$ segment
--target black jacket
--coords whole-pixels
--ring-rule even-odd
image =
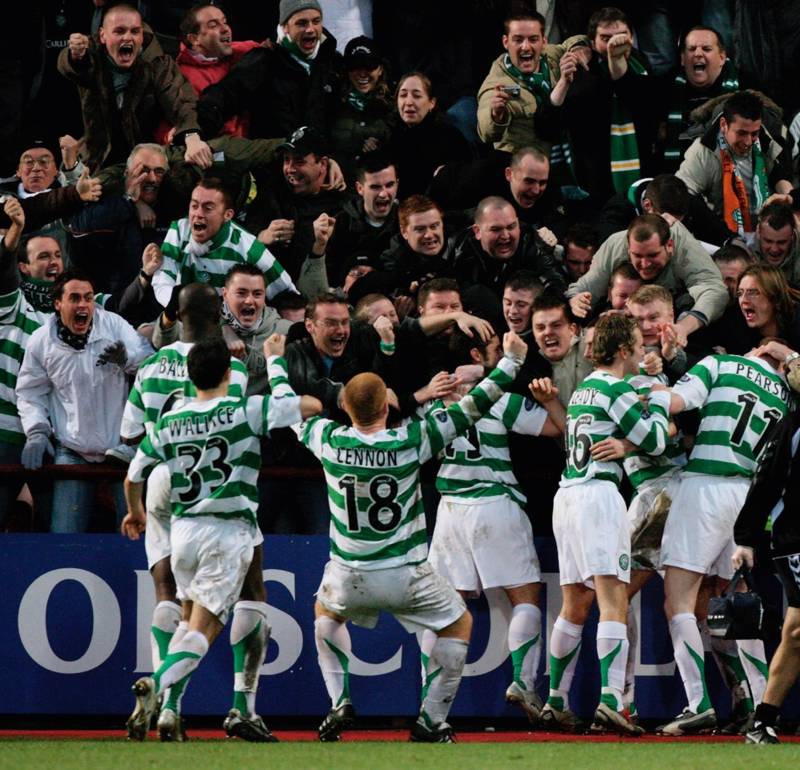
[[[218,136],[225,121],[248,110],[251,118],[250,137],[255,138],[287,137],[300,126],[312,125],[324,133],[328,133],[336,99],[341,90],[340,82],[343,76],[342,56],[336,51],[336,40],[326,31],[317,55],[312,61],[309,74],[280,43],[254,49],[244,56],[220,82],[210,86],[204,90],[198,103],[198,117],[204,136],[213,137]]]
[[[341,285],[344,279],[344,269],[349,258],[356,256],[367,256],[370,262],[375,262],[382,253],[390,247],[391,239],[399,233],[396,207],[380,227],[373,227],[366,219],[362,198],[356,197],[345,201],[340,212],[336,216],[336,225],[326,251],[329,281],[331,285]]]
[[[458,209],[474,209],[483,198],[492,195],[502,197],[513,205],[521,223],[538,227],[548,227],[561,241],[566,233],[568,223],[559,188],[556,184],[550,184],[532,207],[522,209],[511,193],[509,184],[505,177],[505,168],[510,164],[510,156],[504,153],[494,153],[491,157],[472,161],[457,161],[448,164],[433,178],[426,193],[447,212]]]
[[[248,210],[245,220],[245,227],[251,232],[256,235],[275,219],[284,219],[293,220],[295,224],[294,236],[288,244],[273,244],[269,247],[270,251],[296,282],[303,262],[314,244],[313,222],[322,212],[337,218],[344,199],[344,194],[337,190],[323,190],[315,195],[296,195],[289,189],[284,180],[281,171],[275,169],[265,177],[257,176],[258,194]]]
[[[355,375],[365,372],[374,372],[380,374],[383,370],[383,357],[379,350],[377,333],[368,325],[353,321],[351,325],[351,334],[342,356],[334,360],[330,372],[326,372],[324,363],[311,338],[307,337],[292,342],[286,347],[285,356],[290,385],[298,395],[311,395],[319,398],[328,414],[336,419],[347,419],[338,407],[338,398],[342,387]]]
[[[482,316],[491,319],[502,317],[502,297],[505,284],[514,274],[522,270],[534,272],[550,293],[563,294],[566,289],[566,283],[553,258],[552,250],[546,246],[534,229],[522,226],[517,250],[510,258],[503,260],[493,258],[486,253],[470,228],[465,229],[455,240],[449,271],[459,281],[465,306]]]
[[[755,547],[764,531],[767,520],[776,504],[782,499],[784,504],[783,510],[772,525],[772,550],[776,557],[800,552],[800,453],[792,451],[792,440],[800,427],[800,410],[796,410],[783,418],[776,426],[764,452],[754,479],[734,527],[734,540],[739,545]]]
[[[472,157],[472,152],[467,141],[458,129],[438,117],[436,111],[431,111],[419,125],[408,126],[398,118],[394,123],[391,137],[388,143],[387,154],[396,164],[399,181],[399,196],[402,200],[413,194],[423,194],[427,189],[438,167],[452,161],[468,159]]]

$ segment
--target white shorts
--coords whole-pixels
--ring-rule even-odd
[[[326,563],[321,583],[316,595],[318,600],[327,610],[349,619],[361,626],[372,628],[376,625],[381,609],[392,613],[405,629],[411,633],[425,628],[437,632],[452,624],[462,616],[466,608],[464,601],[454,588],[426,562],[379,570],[359,570],[334,561]]]
[[[612,575],[624,582],[630,582],[630,530],[625,503],[615,484],[609,481],[590,480],[581,484],[559,489],[554,499],[553,510],[553,528],[558,553],[560,580],[561,585],[584,583],[594,576]]]
[[[147,518],[145,533],[145,548],[147,559],[148,569],[152,569],[154,565],[171,554],[170,537],[171,507],[171,479],[169,467],[166,463],[161,463],[155,466],[148,478],[147,483],[145,506]]]
[[[725,579],[732,577],[734,570],[730,561],[736,546],[733,537],[734,525],[748,492],[750,480],[743,477],[719,477],[707,475],[683,475],[668,518],[662,543],[662,562],[664,566],[674,566],[702,574],[717,575]]]
[[[154,467],[147,481],[145,506],[146,510],[145,549],[147,558],[148,570],[164,558],[169,558],[171,554],[170,536],[171,514],[171,478],[168,464],[162,463]],[[253,532],[255,547],[263,542],[263,534],[257,526]]]
[[[510,498],[505,495],[466,503],[442,498],[438,508],[436,522],[428,559],[436,571],[451,582],[457,590],[479,594],[483,588],[512,587],[539,582],[541,578],[539,561],[534,545],[530,523],[524,511]]]
[[[656,570],[661,569],[661,544],[665,525],[672,503],[680,482],[679,474],[674,472],[648,482],[638,489],[628,508],[628,517],[631,528],[631,551],[632,565],[633,569]]]
[[[174,518],[171,528],[172,555],[171,564],[177,587],[178,599],[194,601],[219,618],[220,622],[224,624],[233,605],[239,597],[243,582],[253,557],[254,541],[252,527],[241,519],[227,520],[210,516]]]

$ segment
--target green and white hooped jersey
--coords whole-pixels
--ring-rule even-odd
[[[479,383],[460,401],[396,429],[387,429],[368,435],[325,418],[315,417],[294,428],[300,439],[321,461],[326,479],[331,518],[330,533],[330,559],[368,571],[424,562],[428,552],[427,536],[419,478],[421,465],[438,453],[459,434],[463,434],[483,416],[513,380],[520,365],[505,356],[490,375]]]
[[[633,488],[637,492],[649,483],[666,475],[673,473],[686,465],[687,459],[683,442],[683,437],[680,433],[676,436],[668,439],[666,448],[661,455],[655,456],[642,451],[632,452],[624,457],[623,466]],[[650,397],[650,389],[655,384],[669,385],[666,375],[651,376],[644,373],[625,378],[634,388],[639,396]]]
[[[179,341],[162,348],[142,362],[138,370],[124,410],[120,432],[123,439],[136,439],[149,429],[167,412],[181,405],[185,400],[196,397],[196,390],[188,375],[186,362],[193,343]],[[244,397],[249,373],[242,361],[231,357],[231,379],[227,395],[237,398]]]
[[[24,444],[26,439],[18,413],[15,389],[20,368],[29,339],[35,330],[45,323],[50,313],[36,310],[26,299],[22,291],[16,288],[13,292],[0,296],[0,369],[2,373],[0,380],[0,441],[20,445]]]
[[[197,281],[210,284],[221,294],[227,272],[236,264],[248,263],[256,266],[264,273],[267,299],[271,299],[284,290],[297,291],[289,275],[266,247],[256,237],[233,222],[226,223],[211,241],[207,250],[197,256],[190,251],[191,231],[188,218],[172,221],[162,246],[164,259],[162,267],[154,276],[153,286],[157,296],[165,283],[185,285]]]
[[[754,475],[759,455],[764,447],[771,428],[788,412],[790,393],[784,378],[762,359],[748,356],[712,355],[703,359],[686,373],[673,388],[673,393],[682,397],[688,409],[700,408],[700,424],[693,448],[684,472],[717,476],[742,476],[750,478]]]
[[[521,507],[525,506],[526,498],[513,472],[508,443],[508,432],[539,436],[547,418],[547,411],[531,399],[517,394],[505,393],[484,417],[446,447],[440,455],[442,462],[436,480],[436,487],[443,498],[452,498],[461,504],[486,498],[507,495]],[[434,404],[429,411],[434,415],[445,408],[440,400]]]
[[[603,370],[598,369],[589,374],[572,394],[567,410],[567,461],[560,483],[561,487],[573,486],[593,479],[610,481],[618,485],[622,479],[622,461],[594,461],[590,452],[592,445],[609,437],[626,438],[646,452],[657,455],[664,451],[668,441],[668,418],[669,396],[667,392],[652,393],[649,408],[643,405],[632,385]]]
[[[261,463],[260,440],[271,429],[290,426],[301,420],[300,400],[287,385],[282,389],[283,395],[275,395],[275,387],[272,396],[255,396],[245,399],[226,396],[208,401],[190,401],[180,408],[167,412],[143,440],[128,470],[128,478],[134,482],[142,482],[157,463],[167,463],[170,467],[172,515],[176,517],[214,516],[226,519],[240,518],[257,527],[258,490],[257,485]],[[270,358],[270,368],[278,380],[285,377],[284,359]]]

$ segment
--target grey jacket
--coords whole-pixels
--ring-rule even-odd
[[[680,222],[675,222],[670,228],[674,245],[673,255],[654,283],[668,289],[676,299],[687,292],[693,300],[692,313],[705,324],[711,323],[721,316],[728,302],[728,294],[718,268],[702,246]],[[616,266],[629,259],[627,240],[627,231],[620,231],[609,237],[595,254],[590,271],[570,286],[566,293],[568,298],[587,291],[591,293],[594,307],[606,297],[612,272]]]

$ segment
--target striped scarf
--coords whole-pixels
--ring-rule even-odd
[[[508,74],[534,95],[538,107],[544,101],[549,102],[552,89],[549,65],[545,57],[541,56],[539,60],[539,72],[528,74],[522,73],[511,61],[510,56],[506,53],[503,60],[502,65]],[[574,182],[571,146],[565,135],[564,141],[552,143],[550,150],[550,163],[555,172],[560,165],[566,172],[560,176]]]
[[[748,233],[752,233],[754,229],[749,195],[735,162],[733,155],[720,130],[717,141],[722,167],[723,218],[728,228],[743,237]],[[758,139],[752,146],[753,180],[753,193],[755,201],[755,211],[758,212],[769,195],[769,189],[764,156]]]
[[[616,192],[625,194],[631,184],[640,177],[640,163],[635,125],[629,109],[621,100],[614,91],[612,95],[610,135],[610,154],[611,162],[610,167],[613,186]],[[645,67],[632,56],[628,61],[628,67],[638,76],[648,75]],[[608,73],[608,63],[602,60],[602,64]]]
[[[678,167],[689,142],[681,142],[681,135],[690,124],[689,111],[687,101],[687,80],[682,69],[675,76],[672,85],[669,98],[670,108],[667,119],[667,133],[663,157],[665,171],[674,172]],[[724,64],[720,75],[709,94],[709,99],[725,93],[734,92],[739,89],[739,81],[733,62],[728,59]]]
[[[364,112],[367,108],[371,94],[363,94],[351,88],[346,97],[346,102],[358,112]]]

